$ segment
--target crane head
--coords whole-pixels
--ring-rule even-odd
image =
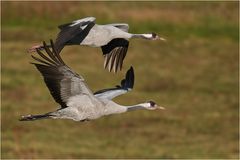
[[[142,106],[147,109],[150,110],[160,109],[164,110],[165,108],[157,105],[154,101],[150,100],[151,101],[147,101],[145,104],[144,102]]]
[[[151,39],[153,40],[157,40],[166,41],[166,39],[157,35],[157,34],[153,32],[152,35]]]

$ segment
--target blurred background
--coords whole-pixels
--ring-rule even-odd
[[[239,23],[238,18],[239,2],[93,2],[1,2],[1,92],[1,158],[157,158],[239,158],[239,117],[238,85],[239,35]],[[52,98],[39,73],[30,63],[32,60],[27,51],[31,46],[38,44],[44,40],[55,39],[59,30],[56,26],[88,16],[95,16],[97,24],[114,23],[129,23],[131,33],[148,33],[155,32],[167,39],[166,43],[159,41],[149,41],[138,39],[131,40],[128,52],[124,64],[123,70],[117,74],[109,73],[103,69],[103,59],[100,48],[96,48],[73,46],[64,48],[62,56],[65,62],[74,70],[83,76],[93,91],[114,86],[120,82],[128,68],[133,65],[135,69],[135,88],[127,94],[115,99],[120,104],[129,105],[152,100],[165,107],[166,111],[139,111],[106,117],[93,121],[82,123],[69,120],[45,120],[30,122],[18,122],[20,115],[44,113],[56,109],[58,105]]]

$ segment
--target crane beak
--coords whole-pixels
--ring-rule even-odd
[[[166,39],[157,35],[156,33],[152,33],[152,40],[157,40],[166,41]]]
[[[161,106],[157,106],[156,108],[158,109],[165,110],[165,108]]]
[[[162,37],[157,38],[162,41],[166,41],[166,39]]]

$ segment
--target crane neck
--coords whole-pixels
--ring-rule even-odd
[[[107,112],[104,114],[106,115],[119,113],[123,113],[124,112],[137,110],[146,109],[144,106],[144,103],[142,103],[130,106],[125,106],[114,103],[116,102],[110,101],[107,106],[108,108],[107,107]]]
[[[127,111],[131,111],[145,109],[145,107],[144,107],[139,104],[138,105],[128,106],[127,107]]]
[[[132,37],[130,38],[139,38],[148,39],[152,39],[153,38],[152,34],[132,34]]]

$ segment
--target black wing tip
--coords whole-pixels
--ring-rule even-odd
[[[129,70],[130,74],[131,84],[131,90],[133,88],[135,79],[134,70],[135,69],[131,66]]]
[[[43,46],[42,44],[41,48],[36,48],[36,50],[37,54],[41,57],[39,58],[32,55],[30,56],[36,61],[44,64],[51,65],[65,65],[65,64],[62,59],[59,55],[60,54],[56,52],[54,41],[51,38],[50,40],[49,39],[50,43],[51,44],[47,44],[46,41],[42,41]],[[46,53],[44,53],[40,50],[42,50]],[[51,51],[50,49],[51,47]]]
[[[132,72],[134,75],[134,69],[132,65],[128,71]]]
[[[103,55],[104,55],[105,59],[104,63],[104,67],[105,69],[108,68],[108,71],[111,72],[113,68],[113,72],[116,73],[119,71],[117,70],[121,71],[122,69],[123,62],[125,57],[127,53],[129,42],[128,40],[121,38],[116,38],[114,39],[113,39],[107,44],[101,47]]]
[[[134,85],[134,70],[132,66],[131,66],[126,73],[125,79],[123,80],[122,80],[121,84],[123,88],[128,90],[129,89],[133,89]]]
[[[50,48],[54,47],[54,44],[52,39],[49,39],[50,43],[50,45],[47,45],[46,41],[42,41],[43,47],[43,49],[48,47],[52,47]]]

